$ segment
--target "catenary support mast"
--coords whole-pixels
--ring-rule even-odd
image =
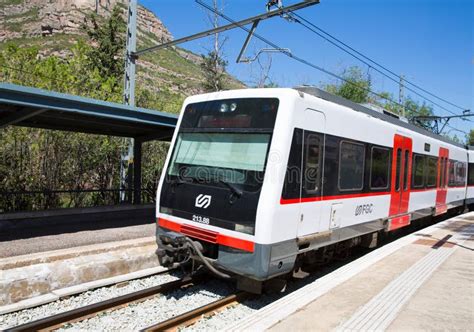
[[[136,45],[137,31],[136,27],[137,23],[137,0],[129,0],[128,2],[126,43],[125,64],[124,87],[124,92],[123,99],[125,105],[135,106],[135,80],[136,58],[133,53],[136,51]],[[128,138],[126,141],[126,146],[121,157],[121,170],[120,187],[122,190],[120,193],[120,201],[132,203],[132,189],[134,186],[135,192],[135,204],[139,203],[140,199],[140,193],[141,181],[133,181],[134,165],[135,158],[139,158],[142,156],[134,156],[134,152],[141,151],[141,147],[136,149],[135,145],[136,141],[132,138]],[[140,171],[135,170],[135,174],[139,175]],[[138,183],[139,187],[135,187]]]

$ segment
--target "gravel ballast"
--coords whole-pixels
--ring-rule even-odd
[[[160,294],[142,302],[135,303],[120,309],[105,312],[83,321],[64,326],[62,330],[74,331],[95,330],[113,331],[120,330],[139,330],[215,301],[235,292],[234,283],[220,280],[211,276],[207,282],[171,292],[164,295]],[[87,305],[175,280],[181,277],[176,273],[172,275],[167,273],[130,281],[125,286],[118,285],[100,288],[34,308],[0,316],[0,330]],[[322,267],[320,271],[302,279],[289,282],[286,291],[282,293],[260,295],[219,311],[211,317],[207,317],[186,328],[179,330],[194,331],[215,331],[222,330],[257,311],[276,300],[312,282],[329,272],[348,262],[336,263],[326,267]]]
[[[56,314],[78,308],[87,305],[95,303],[119,296],[137,291],[179,279],[180,276],[176,273],[165,273],[157,275],[129,281],[125,283],[100,288],[62,299],[40,306],[11,313],[0,316],[0,330],[26,323]]]
[[[168,319],[212,302],[224,297],[234,291],[232,284],[217,280],[210,280],[209,282],[193,286],[186,289],[182,289],[174,291],[165,295],[159,295],[142,302],[135,303],[120,309],[104,313],[86,320],[65,326],[61,330],[73,331],[96,330],[106,331],[127,330],[138,330]]]

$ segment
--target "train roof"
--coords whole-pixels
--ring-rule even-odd
[[[410,123],[409,122],[405,122],[393,116],[382,113],[346,99],[332,94],[318,88],[310,86],[299,86],[294,88],[295,90],[341,105],[352,109],[356,111],[361,112],[390,123],[413,131],[421,134],[465,149],[474,150],[474,146],[468,146],[455,142],[452,140],[443,136],[439,135]]]

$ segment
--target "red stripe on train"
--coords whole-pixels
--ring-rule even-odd
[[[409,225],[410,223],[410,215],[408,214],[406,215],[405,215],[389,219],[389,224],[388,231],[392,231]]]
[[[246,240],[233,237],[216,232],[189,225],[184,225],[162,218],[158,218],[157,222],[159,226],[173,231],[178,232],[189,235],[192,237],[200,239],[207,242],[215,243],[249,252],[254,252],[254,242]]]

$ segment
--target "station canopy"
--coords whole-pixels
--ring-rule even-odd
[[[177,122],[177,116],[162,112],[92,99],[11,84],[5,83],[0,83],[0,129],[11,125],[76,132],[134,138],[142,141],[155,140],[170,140]]]

